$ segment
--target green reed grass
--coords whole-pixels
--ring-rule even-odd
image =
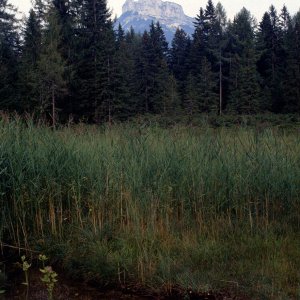
[[[175,285],[201,291],[224,288],[257,298],[294,299],[300,295],[300,257],[299,253],[300,239],[300,130],[286,131],[274,128],[257,129],[243,128],[220,129],[176,126],[169,129],[126,124],[112,127],[83,126],[66,127],[56,131],[27,122],[2,120],[0,124],[0,205],[1,209],[0,232],[2,241],[20,247],[28,247],[44,251],[61,263],[70,275],[105,284],[136,284],[169,291]]]

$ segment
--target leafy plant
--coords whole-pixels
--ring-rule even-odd
[[[28,287],[29,285],[29,270],[31,267],[31,263],[30,265],[26,259],[26,257],[24,254],[21,258],[22,263],[21,264],[22,269],[25,275],[25,282],[21,283],[24,285]]]
[[[51,266],[45,266],[45,261],[49,260],[48,259],[45,255],[39,255],[39,259],[42,263],[43,264],[43,268],[40,269],[40,272],[44,275],[41,277],[41,281],[46,285],[48,293],[48,298],[49,300],[53,300],[53,292],[55,285],[58,280],[57,279],[58,274],[53,270]]]

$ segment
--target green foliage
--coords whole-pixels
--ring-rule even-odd
[[[40,59],[41,52],[42,46],[42,38],[41,25],[39,20],[35,12],[31,10],[28,18],[24,32],[24,42],[22,48],[22,57],[21,57],[19,73],[20,79],[19,83],[22,97],[20,105],[22,110],[28,112],[33,112],[39,107],[40,101],[40,95],[39,91],[40,85],[38,73],[38,63]]]
[[[245,114],[257,113],[260,111],[262,104],[261,92],[259,82],[259,77],[256,68],[256,63],[254,35],[254,28],[253,19],[249,11],[243,8],[237,15],[231,25],[230,25],[228,34],[230,38],[226,48],[227,56],[229,56],[230,61],[229,76],[229,86],[230,96],[227,105],[227,110],[232,113]]]
[[[265,13],[259,27],[257,46],[259,55],[259,58],[257,63],[258,71],[262,77],[262,88],[271,92],[265,95],[270,97],[267,102],[271,103],[271,109],[275,112],[282,112],[284,105],[284,98],[282,88],[282,81],[284,76],[286,56],[283,46],[283,40],[281,39],[279,19],[275,7],[271,4],[269,12]]]
[[[78,122],[82,120],[92,123],[123,121],[145,114],[159,115],[166,114],[175,107],[174,119],[182,108],[187,117],[194,113],[218,113],[251,114],[260,112],[293,113],[299,112],[299,13],[292,17],[284,5],[279,15],[273,5],[264,15],[258,27],[250,12],[243,8],[234,18],[232,22],[227,20],[225,9],[220,2],[214,5],[213,1],[209,0],[196,17],[194,34],[190,37],[181,29],[177,30],[171,45],[168,45],[161,24],[153,22],[143,35],[135,33],[133,29],[126,33],[120,26],[116,31],[105,0],[77,0],[69,2],[62,0],[36,0],[23,29],[14,15],[16,11],[6,0],[2,0],[0,19],[1,32],[0,49],[1,60],[0,73],[0,92],[1,110],[29,113],[47,120],[51,119],[54,128],[58,120],[62,123],[72,119]]]
[[[186,86],[184,102],[183,105],[187,115],[190,116],[192,116],[198,113],[199,112],[198,97],[197,89],[195,88],[197,83],[195,77],[190,73],[187,78],[186,82]]]
[[[37,68],[38,69],[40,96],[40,111],[41,115],[50,112],[52,121],[53,128],[56,124],[56,100],[63,94],[66,84],[64,77],[65,73],[65,62],[59,50],[59,46],[61,37],[61,28],[58,22],[57,14],[53,9],[49,13],[47,20],[46,32],[44,36],[43,46]]]
[[[29,262],[27,260],[25,255],[24,254],[21,258],[21,262],[20,267],[21,267],[23,271],[25,276],[25,280],[22,284],[26,286],[27,286],[27,290],[29,286],[29,269],[31,268],[31,264],[29,264]]]
[[[0,3],[0,100],[1,110],[14,110],[18,108],[17,104],[18,94],[17,84],[16,86],[18,76],[17,71],[18,55],[19,37],[17,29],[17,20],[15,16],[16,11],[14,7],[5,0],[1,0]]]
[[[75,113],[88,119],[88,120],[97,122],[110,119],[113,105],[113,90],[112,86],[113,62],[113,57],[115,46],[114,42],[115,38],[112,21],[110,19],[110,13],[105,0],[97,0],[93,1],[85,0],[78,7],[79,12],[78,36],[76,43],[76,64],[74,94],[75,100],[73,104]]]
[[[285,111],[290,112],[300,112],[300,91],[299,87],[300,79],[300,71],[299,67],[300,65],[300,57],[299,53],[300,49],[300,18],[298,18],[293,26],[292,21],[288,21],[287,28],[285,32],[285,40],[284,38],[286,53],[287,51],[286,61],[287,63],[285,72],[285,76],[282,83],[284,92],[285,100]]]
[[[42,262],[43,266],[44,267],[40,269],[40,272],[44,275],[41,277],[41,281],[46,285],[48,293],[48,300],[53,300],[53,292],[55,285],[58,281],[57,278],[58,274],[53,270],[51,266],[45,266],[45,262],[49,259],[44,255],[40,254],[39,256],[39,260]]]
[[[112,83],[113,96],[112,105],[110,113],[111,118],[109,119],[125,120],[132,116],[136,113],[138,104],[138,100],[136,96],[135,73],[135,54],[136,56],[135,34],[131,35],[129,34],[126,36],[120,24],[118,30],[116,44],[116,50],[114,58],[114,63],[112,75],[113,77],[113,85]]]
[[[195,88],[197,93],[198,101],[199,112],[204,113],[209,113],[213,112],[214,113],[218,112],[219,108],[217,89],[217,82],[215,78],[216,75],[213,73],[211,64],[206,57],[201,60],[201,68],[200,75],[196,78],[198,78],[197,86]]]
[[[145,32],[142,38],[141,52],[138,63],[137,70],[137,76],[136,80],[140,91],[142,91],[140,106],[143,113],[152,113],[156,114],[163,113],[164,109],[163,99],[166,86],[166,81],[169,75],[169,72],[167,62],[167,57],[168,45],[163,31],[159,23],[153,24],[152,22],[149,33]]]
[[[52,131],[44,127],[34,127],[30,124],[0,121],[0,162],[1,226],[6,242],[15,245],[25,244],[47,252],[72,276],[98,282],[105,287],[108,283],[125,285],[138,284],[159,288],[176,284],[197,290],[230,288],[233,281],[238,283],[238,292],[258,298],[284,297],[296,297],[299,263],[299,197],[300,193],[299,131],[275,126],[270,128],[263,123],[252,127],[242,126],[256,121],[246,117],[236,116],[237,125],[230,129],[220,128],[178,126],[174,125],[169,129],[162,129],[157,126],[146,126],[142,123],[135,125],[88,127],[84,125]],[[282,119],[272,121],[282,125]],[[261,116],[262,123],[268,116]]]

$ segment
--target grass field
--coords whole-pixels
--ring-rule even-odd
[[[166,130],[155,126],[122,125],[96,127],[80,125],[62,128],[55,132],[45,127],[13,121],[1,120],[0,126],[0,231],[2,243],[46,253],[51,258],[54,265],[58,263],[68,276],[93,282],[103,286],[140,286],[155,290],[169,291],[176,287],[198,291],[216,291],[224,289],[256,299],[300,299],[300,129],[256,128],[233,127],[229,129],[221,128],[175,126]]]

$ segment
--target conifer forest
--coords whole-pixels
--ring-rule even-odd
[[[282,113],[300,113],[300,13],[291,16],[285,6],[279,11],[273,6],[264,14],[262,20],[256,21],[245,7],[231,20],[227,20],[225,8],[219,3],[215,6],[212,1],[208,1],[207,6],[200,9],[195,22],[195,30],[193,35],[189,36],[182,30],[178,29],[171,44],[167,43],[163,32],[159,23],[153,23],[148,30],[141,34],[131,31],[125,32],[115,24],[104,0],[100,1],[76,0],[72,1],[56,0],[51,1],[37,0],[27,19],[22,22],[16,18],[16,12],[7,0],[2,0],[0,4],[1,12],[0,19],[1,57],[0,82],[0,106],[2,111],[13,111],[51,117],[63,122],[69,119],[100,123],[115,120],[123,121],[138,115],[149,114],[181,114],[189,116],[199,113],[229,114],[253,114],[265,112]]]
[[[30,12],[23,18],[8,0],[0,0],[0,299],[39,300],[154,299],[203,300],[300,299],[300,13],[289,14],[288,7],[276,8],[272,5],[259,21],[244,7],[230,20],[223,5],[210,0],[198,11],[192,36],[179,29],[169,44],[159,22],[153,22],[145,32],[126,31],[114,20],[105,0],[34,0]]]

